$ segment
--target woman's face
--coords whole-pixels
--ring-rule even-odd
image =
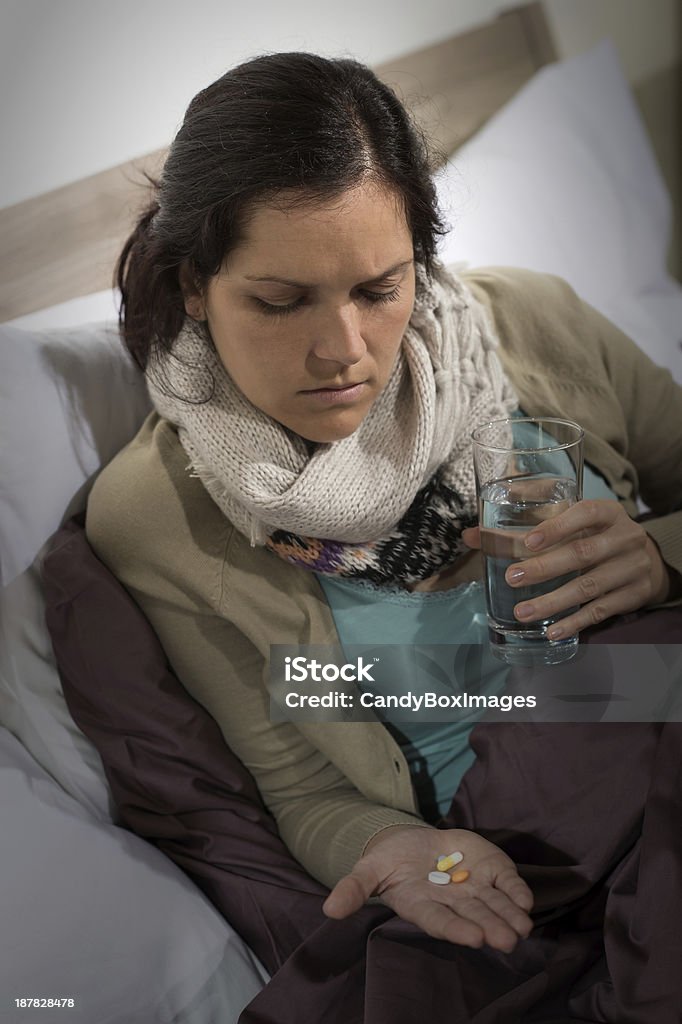
[[[302,437],[317,442],[333,442],[354,433],[388,381],[414,302],[415,281],[411,232],[395,197],[374,184],[357,187],[328,205],[284,209],[268,205],[258,208],[247,226],[244,241],[230,253],[220,273],[211,279],[203,297],[184,291],[187,313],[206,320],[218,355],[236,385],[255,406]]]

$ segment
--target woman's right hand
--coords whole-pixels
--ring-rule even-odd
[[[370,896],[377,896],[400,917],[418,926],[429,935],[458,944],[479,948],[485,944],[504,952],[512,952],[520,937],[527,937],[534,925],[528,914],[533,905],[533,893],[518,874],[515,864],[502,850],[473,831],[462,829],[445,830],[401,825],[381,829],[372,839],[350,873],[338,882],[323,905],[324,914],[333,918],[344,918],[359,909]],[[459,850],[464,854],[463,860],[454,870],[467,869],[470,876],[463,882],[438,885],[427,880],[429,872],[435,870],[437,858]]]

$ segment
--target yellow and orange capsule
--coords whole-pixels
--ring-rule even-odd
[[[469,871],[465,869],[461,869],[450,875],[449,870],[463,861],[463,853],[460,851],[455,851],[448,855],[440,855],[437,860],[436,870],[429,873],[428,880],[435,884],[443,885],[451,882],[458,883],[464,882],[469,876]]]
[[[446,871],[460,863],[463,859],[463,853],[460,851],[456,851],[448,855],[439,858],[437,862],[437,871]]]

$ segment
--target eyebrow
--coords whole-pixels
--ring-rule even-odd
[[[315,286],[283,277],[268,275],[263,276],[245,275],[246,280],[263,282],[263,281],[279,283],[300,288],[310,288]],[[398,271],[409,266],[414,263],[414,258],[399,262],[370,279],[367,279],[365,283],[372,283],[383,279]]]

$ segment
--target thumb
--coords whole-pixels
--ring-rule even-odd
[[[361,859],[356,864],[351,872],[340,880],[333,889],[323,904],[322,909],[326,916],[338,919],[342,919],[360,909],[379,885],[379,878],[375,869]]]
[[[476,549],[481,548],[480,531],[478,525],[473,527],[465,528],[462,532],[461,537],[464,542],[469,548]]]

